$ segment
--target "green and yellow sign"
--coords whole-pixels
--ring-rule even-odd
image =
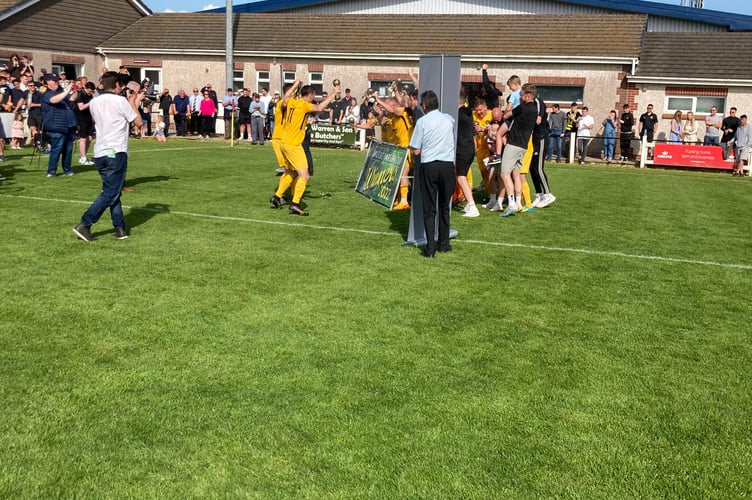
[[[397,194],[402,171],[407,158],[408,152],[407,148],[403,148],[395,145],[374,140],[371,143],[361,172],[355,190],[370,199],[391,209]]]
[[[310,125],[311,144],[317,145],[352,146],[355,142],[355,130],[350,124],[342,125],[334,125],[315,123]]]

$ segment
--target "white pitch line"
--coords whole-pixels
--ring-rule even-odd
[[[167,152],[182,151],[205,150],[215,150],[219,147],[212,147],[202,146],[200,147],[175,147],[171,148],[167,147],[163,148],[149,149],[129,150],[129,156],[135,153],[148,153]],[[226,146],[229,147],[229,145]]]
[[[626,253],[622,252],[563,247],[518,243],[511,243],[476,240],[467,240],[459,239],[463,243],[502,247],[527,249],[551,252],[568,253],[652,261],[717,267],[729,269],[752,270],[752,264],[738,264],[690,259]],[[331,231],[403,238],[403,235],[392,232],[376,231],[353,228],[276,221],[230,216],[225,216],[179,211],[172,211],[123,205],[124,208],[168,215],[177,215],[196,218],[231,221],[293,227],[307,228]],[[90,201],[69,200],[18,195],[0,194],[0,197],[85,205],[91,205]]]

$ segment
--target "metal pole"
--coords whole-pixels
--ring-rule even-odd
[[[234,71],[233,52],[234,54],[233,41],[233,13],[232,0],[227,0],[226,3],[226,83],[225,88],[234,88],[233,82]]]

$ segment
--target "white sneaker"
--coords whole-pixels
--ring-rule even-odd
[[[463,217],[473,218],[475,217],[479,217],[480,213],[477,207],[473,204],[468,209],[466,206],[465,214],[464,212]]]
[[[539,205],[542,200],[542,194],[540,193],[538,193],[532,203],[532,206],[536,208],[540,206]]]
[[[540,204],[539,205],[540,209],[546,207],[555,202],[556,198],[553,194],[549,193],[545,194]]]
[[[480,205],[484,208],[490,209],[498,202],[496,201],[492,201],[490,200],[484,204]]]
[[[498,200],[488,209],[493,212],[502,211],[503,209],[502,205]]]
[[[84,158],[83,156],[79,158],[79,164],[84,165],[86,165],[87,160],[85,156]]]

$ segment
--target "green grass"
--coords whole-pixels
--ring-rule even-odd
[[[751,181],[714,173],[550,165],[549,176],[557,201],[549,208],[503,220],[486,210],[478,220],[453,216],[452,227],[460,232],[453,251],[428,261],[413,247],[403,245],[409,214],[389,212],[353,191],[364,155],[353,151],[314,149],[316,171],[307,193],[308,219],[269,209],[268,199],[276,185],[272,149],[173,139],[166,144],[133,140],[128,179],[137,191],[123,195],[131,237],[123,242],[112,239],[108,213],[93,229],[99,240],[87,245],[70,232],[100,188],[97,172],[88,166],[77,177],[44,178],[45,168],[11,150],[0,169],[9,179],[0,183],[2,262],[0,269],[0,497],[507,498],[738,498],[752,495],[752,393],[750,389],[752,297]]]

